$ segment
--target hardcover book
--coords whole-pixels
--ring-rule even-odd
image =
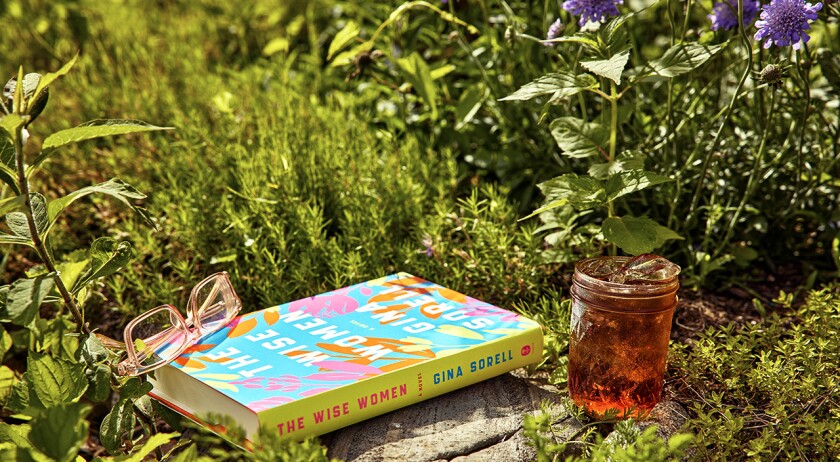
[[[169,407],[223,434],[225,430],[207,416],[224,416],[241,426],[249,439],[265,424],[285,437],[296,439],[325,433],[439,395],[541,360],[543,343],[541,326],[531,320],[411,275],[400,273],[237,317],[225,328],[201,339],[170,364],[156,371],[150,381],[154,387],[150,395]]]

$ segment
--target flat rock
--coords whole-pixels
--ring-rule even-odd
[[[327,447],[329,456],[347,461],[366,462],[393,461],[416,461],[421,462],[444,461],[458,462],[479,461],[523,461],[535,459],[536,454],[523,433],[522,424],[524,415],[540,413],[544,399],[552,403],[551,410],[554,417],[553,431],[558,441],[575,440],[579,435],[582,425],[559,405],[560,391],[528,379],[520,370],[504,375],[370,419],[323,436],[321,440]],[[666,439],[679,431],[689,415],[684,408],[674,401],[663,401],[656,406],[647,419],[636,424],[640,429],[656,424],[660,435]],[[576,453],[581,449],[573,444],[566,449],[567,455]],[[606,439],[616,439],[613,432]]]
[[[362,462],[402,460],[419,461],[455,460],[460,461],[495,461],[532,460],[536,454],[522,433],[523,415],[540,411],[542,401],[546,399],[556,402],[558,395],[524,378],[509,373],[468,387],[353,425],[324,436],[322,440],[329,450],[329,456],[345,460]]]

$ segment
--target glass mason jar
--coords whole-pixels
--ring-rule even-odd
[[[579,261],[576,266],[571,289],[572,304],[568,372],[568,385],[570,396],[576,404],[585,408],[587,413],[595,417],[602,417],[608,409],[618,409],[618,417],[644,417],[659,402],[662,393],[672,319],[677,300],[679,266],[657,257],[671,268],[649,278],[636,279],[626,282],[611,282],[591,268],[618,268],[630,261],[630,257],[599,257]]]

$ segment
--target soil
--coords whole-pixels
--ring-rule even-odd
[[[679,300],[674,316],[671,339],[678,342],[690,344],[706,329],[732,323],[739,325],[759,322],[763,317],[753,300],[758,299],[763,305],[767,314],[774,312],[783,313],[786,308],[773,301],[781,291],[800,294],[805,291],[800,289],[805,282],[805,277],[797,266],[791,265],[777,268],[777,274],[756,270],[751,282],[747,285],[732,286],[724,290],[715,292],[704,290],[680,289]],[[801,295],[794,298],[794,307],[803,302]]]

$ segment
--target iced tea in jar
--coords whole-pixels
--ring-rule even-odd
[[[582,260],[576,264],[571,291],[572,305],[568,371],[568,385],[571,399],[593,416],[602,418],[607,410],[616,409],[619,417],[644,417],[659,402],[662,393],[672,319],[677,300],[679,266],[661,257],[647,254],[636,257],[600,257]]]

